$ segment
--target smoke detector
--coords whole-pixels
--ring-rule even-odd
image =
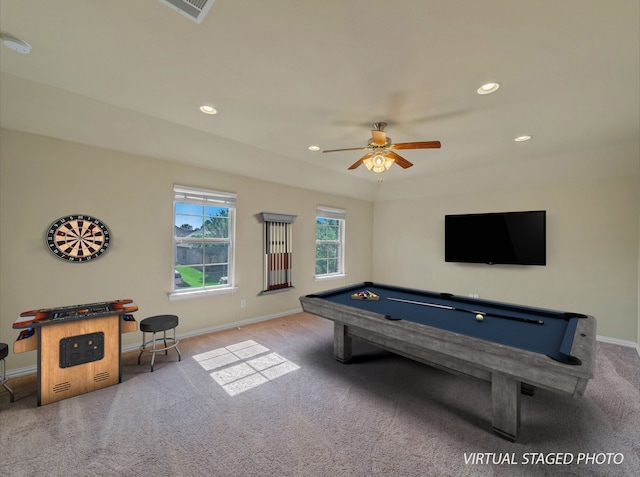
[[[201,23],[201,22],[213,4],[215,0],[158,0],[162,3],[177,11],[188,18],[189,18],[197,23]]]
[[[0,34],[1,41],[4,45],[12,50],[22,54],[29,54],[32,48],[30,44],[23,40],[14,36],[6,34]]]

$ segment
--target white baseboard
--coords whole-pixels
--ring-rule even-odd
[[[26,376],[24,375],[35,374],[37,371],[37,365],[33,365],[25,367],[11,370],[8,370],[6,373],[7,378],[10,379],[15,377]]]
[[[613,344],[625,347],[629,347],[634,348],[637,352],[640,357],[640,344],[632,341],[613,338],[597,335],[596,339],[601,342]]]
[[[184,339],[209,333],[216,332],[248,325],[281,317],[296,313],[302,312],[302,308],[297,308],[279,313],[257,317],[245,320],[216,326],[197,330],[177,335],[178,339]],[[625,347],[630,347],[635,349],[640,357],[640,344],[627,340],[616,339],[598,335],[596,339],[599,341]],[[7,371],[7,378],[17,377],[37,373],[37,365],[33,365],[25,367]],[[134,344],[121,347],[123,352],[133,351],[139,349],[139,345]]]
[[[297,309],[285,311],[284,312],[256,317],[249,319],[211,327],[183,333],[177,333],[177,339],[184,339],[214,332],[223,331],[228,329],[237,328],[251,324],[269,320],[293,314],[302,312],[302,308],[297,308]],[[128,345],[122,348],[123,352],[138,350],[140,346],[139,344],[131,344],[133,345]]]

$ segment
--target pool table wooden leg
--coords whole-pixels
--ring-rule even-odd
[[[352,338],[347,335],[347,327],[344,325],[334,321],[334,353],[335,359],[341,362],[346,363],[350,361],[352,357]]]
[[[520,394],[521,382],[512,378],[495,372],[492,375],[492,424],[494,432],[512,441],[516,440],[518,436],[520,424]]]

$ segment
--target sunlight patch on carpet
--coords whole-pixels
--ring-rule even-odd
[[[211,350],[192,357],[207,371],[213,371],[210,375],[212,379],[222,387],[231,397],[268,382],[300,368],[297,365],[253,340],[248,340],[222,348]]]

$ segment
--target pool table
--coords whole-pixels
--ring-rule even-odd
[[[455,373],[482,379],[491,383],[492,395],[492,427],[496,433],[512,441],[517,439],[520,426],[520,392],[532,395],[537,387],[573,397],[582,396],[589,381],[594,376],[595,358],[596,322],[594,316],[545,309],[368,282],[299,297],[303,310],[334,322],[334,355],[337,360],[346,363],[352,358],[352,336],[411,359]]]

